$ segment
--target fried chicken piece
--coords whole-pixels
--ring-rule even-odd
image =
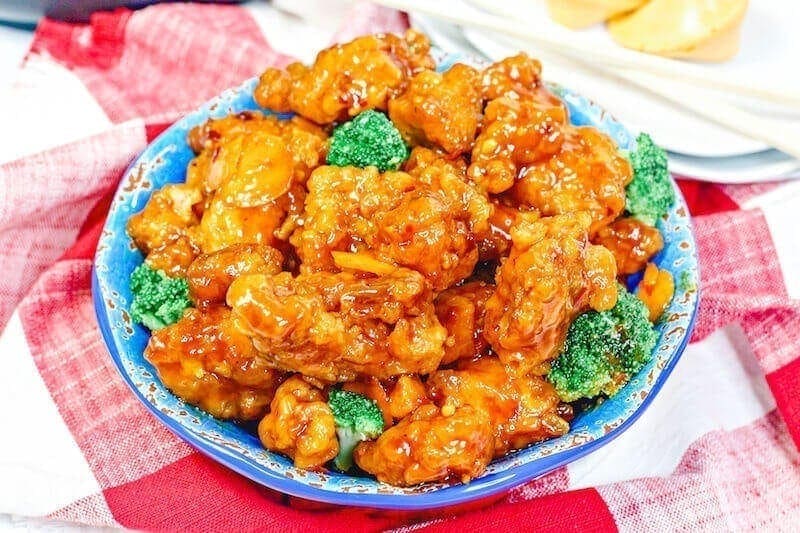
[[[482,109],[482,99],[478,82],[479,74],[474,68],[461,64],[457,64],[443,74],[428,70],[418,73],[411,79],[408,89],[400,96],[389,101],[389,116],[409,144],[413,146],[420,145],[439,147],[452,156],[469,151],[476,134]]]
[[[395,421],[404,418],[420,406],[428,401],[426,389],[418,376],[410,375],[404,375],[399,377],[389,393],[388,401],[391,415]]]
[[[485,308],[485,303],[494,291],[494,286],[478,281],[473,281],[460,286],[447,289],[438,296],[435,302],[436,312],[440,322],[449,333],[445,345],[445,354],[441,364],[448,364],[460,359],[469,359],[488,353],[489,345],[483,335]]]
[[[466,177],[467,163],[463,157],[451,157],[441,152],[441,150],[428,148],[420,146],[416,146],[411,151],[403,167],[404,171],[415,176],[420,176],[431,175],[432,177],[425,180],[430,184],[433,180],[435,175],[442,172],[446,172],[464,177]]]
[[[626,203],[625,186],[632,180],[632,170],[629,161],[620,154],[616,143],[609,137],[593,127],[569,127],[562,130],[563,143],[559,151],[547,160],[528,166],[521,171],[510,193],[511,197],[520,204],[537,208],[544,217],[587,210],[593,218],[590,234],[594,235],[600,228],[615,220],[623,211]]]
[[[270,405],[270,411],[258,424],[258,435],[264,447],[272,451],[282,453],[292,458],[296,467],[306,469],[318,468],[335,457],[339,450],[333,414],[321,391],[313,386],[301,376],[295,374],[279,386]]]
[[[325,159],[327,134],[320,127],[301,117],[295,116],[289,119],[283,119],[253,111],[246,111],[218,119],[211,119],[189,131],[188,141],[193,150],[199,154],[190,164],[187,170],[187,182],[202,187],[206,193],[214,191],[237,169],[253,174],[264,173],[270,167],[260,164],[265,156],[276,157],[285,160],[285,156],[276,149],[280,145],[293,161],[291,177],[293,183],[304,183],[312,170]],[[253,153],[243,154],[242,149],[247,149]],[[275,137],[281,139],[276,144]],[[226,147],[231,142],[234,146]],[[264,147],[265,139],[268,145]]]
[[[611,251],[615,258],[618,274],[623,275],[631,274],[642,270],[650,259],[664,247],[663,239],[658,229],[634,218],[621,218],[600,229],[593,240],[595,244],[602,245]]]
[[[509,97],[513,99],[528,99],[546,106],[563,106],[562,102],[544,86],[541,77],[541,63],[524,53],[520,53],[503,59],[487,67],[482,74],[481,81],[483,98],[488,101],[503,97]]]
[[[468,405],[490,416],[494,434],[494,456],[499,457],[511,450],[522,448],[530,444],[567,433],[569,429],[569,422],[562,416],[570,411],[563,408],[553,386],[542,377],[529,375],[516,377],[508,374],[503,364],[496,357],[483,357],[477,360],[460,362],[456,370],[438,370],[429,377],[427,385],[431,397],[444,411]]]
[[[379,481],[398,486],[410,486],[425,482],[442,481],[460,481],[465,483],[481,474],[492,458],[494,451],[492,430],[489,415],[466,404],[446,414],[431,403],[417,408],[414,412],[386,431],[376,441],[366,441],[359,444],[354,451],[354,459],[360,468],[376,476]]]
[[[472,152],[472,161],[467,175],[487,192],[495,194],[508,190],[513,186],[520,172],[526,167],[548,159],[559,151],[563,142],[563,131],[567,127],[567,112],[562,105],[545,105],[530,98],[520,99],[502,97],[493,100],[486,106],[482,130],[475,142]]]
[[[200,253],[199,247],[187,235],[181,235],[176,238],[165,245],[153,250],[146,256],[145,261],[152,269],[164,271],[168,276],[175,277],[184,277],[189,267],[195,259]]]
[[[410,29],[403,37],[390,34],[379,34],[360,37],[348,43],[333,46],[320,52],[310,67],[297,63],[290,64],[285,71],[267,69],[261,77],[253,95],[259,105],[277,112],[294,112],[319,124],[326,124],[336,121],[342,121],[367,109],[387,110],[388,100],[402,93],[413,75],[424,70],[432,70],[435,65],[429,54],[430,44],[425,36]]]
[[[275,275],[250,275],[238,277],[228,290],[227,302],[244,322],[247,335],[253,338],[256,347],[274,368],[297,372],[330,382],[354,380],[359,377],[372,376],[383,379],[402,374],[427,374],[436,369],[444,354],[445,331],[436,317],[427,284],[420,274],[411,270],[387,266],[394,271],[378,277],[346,272],[336,273],[320,272],[300,275],[294,278],[286,272]]]
[[[282,195],[277,202],[254,207],[239,207],[226,203],[221,197],[215,196],[204,213],[199,225],[191,229],[194,242],[198,243],[203,252],[207,254],[216,252],[237,244],[248,244],[275,245],[278,238],[277,234],[285,221],[291,201],[286,195]]]
[[[143,210],[131,216],[127,224],[127,231],[134,241],[136,245],[143,253],[147,254],[172,242],[185,234],[185,230],[199,222],[192,207],[202,201],[202,194],[198,189],[186,184],[169,184],[153,192]]]
[[[486,303],[484,335],[502,361],[518,375],[524,375],[531,371],[542,375],[547,369],[542,365],[556,357],[564,341],[568,327],[576,315],[590,308],[597,310],[609,310],[616,302],[616,268],[613,256],[605,247],[590,245],[587,234],[592,219],[586,212],[545,218],[535,222],[524,221],[512,229],[512,250],[496,274],[496,290]]]
[[[146,260],[151,267],[173,276],[182,276],[199,251],[190,230],[198,221],[194,208],[202,202],[202,194],[198,188],[185,184],[169,184],[158,190],[154,191],[142,211],[131,216],[127,223],[127,231],[138,248],[147,256]]]
[[[511,228],[524,220],[532,222],[540,218],[538,210],[526,206],[512,205],[505,199],[500,197],[491,197],[490,201],[492,209],[489,219],[489,226],[488,230],[478,235],[479,261],[496,261],[507,256],[511,247]]]
[[[490,208],[486,198],[461,176],[457,167],[446,162],[417,166],[411,173],[389,172],[381,174],[375,168],[319,167],[308,181],[309,194],[305,202],[304,225],[293,234],[291,241],[302,261],[301,272],[338,271],[331,252],[344,251],[369,254],[381,261],[417,270],[427,278],[434,290],[441,290],[468,277],[476,264],[478,257],[475,234],[486,227]]]
[[[248,112],[219,119],[213,119],[193,129],[189,135],[190,144],[201,152],[191,163],[187,172],[187,182],[203,190],[205,197],[200,224],[191,231],[193,241],[206,253],[212,253],[236,244],[254,244],[277,245],[288,238],[299,222],[305,196],[304,184],[311,171],[324,159],[326,135],[322,130],[304,119],[296,117],[286,121],[254,112]]]
[[[145,358],[154,365],[161,380],[165,386],[182,399],[207,411],[215,417],[227,419],[255,420],[266,412],[282,374],[269,368],[255,350],[251,341],[241,331],[236,319],[226,307],[216,306],[204,311],[189,308],[178,322],[153,333],[144,352]]]
[[[276,274],[282,271],[283,256],[277,249],[268,246],[255,244],[236,244],[210,254],[203,254],[196,258],[188,269],[187,274],[190,295],[196,306],[200,308],[206,308],[213,303],[224,303],[227,291],[231,283],[241,275],[252,274]]]

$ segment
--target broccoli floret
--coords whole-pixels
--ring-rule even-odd
[[[563,401],[574,401],[580,398],[592,398],[602,393],[610,397],[650,360],[657,340],[657,334],[648,319],[648,310],[641,300],[619,285],[617,303],[611,310],[599,312],[591,311],[579,315],[570,326],[562,352],[552,365],[548,377]]]
[[[353,166],[360,167],[375,166],[382,172],[389,170],[397,170],[402,163],[408,158],[409,152],[399,132],[389,119],[382,113],[372,110],[368,110],[361,113],[353,119],[336,127],[333,133],[327,159],[328,165],[341,166]]]
[[[668,170],[668,161],[666,153],[662,148],[655,144],[649,135],[642,132],[637,138],[637,145],[635,150],[629,154],[634,176],[632,180],[626,188],[627,202],[626,208],[633,216],[650,225],[655,225],[657,219],[664,215],[674,203],[676,198]]]
[[[130,314],[133,321],[142,324],[151,330],[156,330],[178,321],[182,316],[184,310],[192,305],[188,295],[188,285],[185,279],[168,277],[163,271],[155,270],[143,263],[132,272],[130,279],[130,285],[133,298]]]
[[[383,432],[384,424],[382,413],[374,401],[360,394],[340,389],[331,389],[328,402],[333,412],[340,451],[334,461],[336,468],[344,472],[348,471],[353,465],[352,453],[355,447],[359,442],[376,438]]]

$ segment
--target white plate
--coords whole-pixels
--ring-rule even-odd
[[[695,156],[712,157],[741,155],[762,151],[767,148],[763,143],[740,135],[697,117],[675,105],[639,89],[611,75],[599,75],[564,57],[536,49],[529,44],[498,35],[468,28],[464,34],[478,49],[491,58],[504,57],[521,49],[543,59],[545,78],[554,80],[574,88],[590,97],[609,110],[622,121],[635,126],[644,123],[661,144],[674,152]],[[767,80],[800,89],[800,69],[787,67],[800,53],[800,34],[792,17],[780,15],[798,9],[791,0],[761,0],[752,3],[742,28],[742,50],[734,59],[722,64],[702,64],[702,68],[725,71],[754,81]],[[491,2],[487,0],[467,0],[474,6],[496,15],[511,16],[536,22],[531,24],[554,24],[547,15],[543,0],[511,0],[504,2]],[[603,46],[615,45],[601,24],[581,32]],[[757,110],[800,123],[796,114],[792,115],[782,110],[762,107]],[[734,102],[753,108],[754,104],[737,100]],[[726,97],[718,93],[709,92],[715,98]]]
[[[727,157],[711,158],[695,157],[672,153],[669,154],[669,161],[670,171],[680,176],[712,182],[735,184],[793,178],[800,178],[800,161],[775,150],[768,150],[758,153]]]
[[[719,157],[696,157],[670,152],[670,167],[672,171],[684,177],[724,183],[739,183],[770,180],[791,176],[800,178],[800,162],[774,150],[765,150],[757,153]],[[410,14],[411,25],[427,34],[436,46],[468,54],[483,56],[492,56],[496,59],[514,53],[512,49],[501,47],[494,38],[489,42],[484,42],[485,37],[479,36],[471,42],[466,39],[464,33],[457,27],[425,16]],[[557,74],[548,77],[580,92],[584,91],[586,87],[582,80],[573,78],[569,69],[562,67],[548,69],[549,63],[545,62],[546,72]],[[633,117],[629,122],[631,128],[653,132],[654,122],[657,118],[656,113],[650,112],[643,118]],[[625,108],[622,113],[612,112],[624,122]],[[660,133],[654,133],[658,142],[663,143]],[[480,51],[473,43],[483,44]],[[490,54],[490,46],[494,53]],[[723,130],[723,134],[729,133]]]

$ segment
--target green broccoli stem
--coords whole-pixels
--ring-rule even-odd
[[[339,444],[339,452],[334,460],[334,464],[337,469],[343,472],[349,471],[353,466],[353,451],[360,441],[367,440],[363,433],[354,431],[350,426],[337,426],[336,431]]]
[[[142,322],[140,323],[150,330],[153,331],[166,327],[168,324],[153,314],[147,313],[137,314],[137,319]]]

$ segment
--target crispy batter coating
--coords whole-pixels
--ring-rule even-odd
[[[452,156],[458,155],[469,151],[475,138],[482,109],[481,91],[478,82],[479,74],[474,68],[462,64],[457,64],[443,74],[428,70],[418,73],[411,79],[408,89],[400,96],[389,101],[389,116],[409,144],[439,147]]]
[[[161,270],[171,277],[181,277],[185,276],[187,270],[200,252],[199,248],[188,235],[181,235],[165,245],[150,251],[145,260],[150,267],[156,270]],[[192,232],[187,231],[188,234]]]
[[[178,322],[153,333],[144,352],[145,358],[154,365],[162,382],[177,395],[189,403],[198,406],[219,418],[247,420],[257,419],[266,412],[280,378],[280,373],[268,367],[263,359],[256,352],[251,341],[241,331],[229,309],[218,306],[204,311],[189,308]]]
[[[490,199],[492,209],[489,219],[489,229],[478,235],[479,261],[496,261],[507,256],[511,247],[511,229],[523,221],[532,222],[540,218],[538,211],[534,208],[526,206],[511,205],[507,198],[494,197]]]
[[[588,244],[588,234],[591,218],[586,212],[545,218],[535,222],[524,221],[512,229],[512,250],[496,274],[496,290],[486,303],[484,335],[504,363],[521,375],[532,371],[540,375],[547,370],[542,365],[555,357],[562,346],[569,325],[577,314],[589,308],[600,310],[610,309],[616,302],[616,268],[613,256],[605,247]]]
[[[658,229],[634,218],[621,218],[600,229],[593,240],[594,243],[604,246],[613,253],[616,261],[618,274],[623,275],[631,274],[642,270],[650,259],[664,247],[663,239]]]
[[[563,106],[562,102],[544,86],[541,77],[541,63],[524,53],[520,53],[503,59],[491,65],[484,70],[481,80],[483,98],[488,101],[503,97],[509,97],[513,99],[529,99],[547,106]]]
[[[404,37],[388,34],[371,35],[358,38],[348,43],[333,46],[320,52],[310,67],[297,63],[290,64],[285,71],[269,69],[262,75],[254,94],[256,101],[262,106],[277,112],[293,111],[319,124],[342,121],[367,109],[387,110],[388,99],[398,96],[406,87],[411,76],[423,70],[432,70],[435,64],[429,55],[430,43],[422,34],[409,30]]]
[[[255,345],[272,366],[284,370],[297,372],[331,382],[353,380],[360,376],[374,376],[380,379],[407,373],[426,374],[436,369],[444,354],[445,331],[436,317],[427,284],[419,273],[407,269],[396,269],[391,273],[378,277],[362,277],[346,272],[301,274],[294,278],[289,274],[243,276],[234,281],[227,294],[227,302],[244,322],[246,334],[253,338]]]
[[[424,275],[435,290],[441,290],[468,277],[476,264],[478,257],[475,233],[486,228],[490,207],[485,198],[462,177],[454,165],[430,163],[409,172],[388,172],[381,174],[373,167],[361,169],[352,167],[319,167],[308,181],[309,194],[305,202],[304,225],[290,238],[301,260],[301,272],[337,271],[332,251],[360,252],[369,254],[380,260],[416,270]]]
[[[187,182],[202,187],[206,194],[215,190],[235,171],[257,175],[266,171],[269,167],[259,165],[260,159],[274,154],[285,162],[285,155],[278,149],[278,145],[283,147],[294,164],[290,167],[292,183],[304,183],[311,171],[325,159],[327,134],[318,126],[307,120],[297,116],[287,120],[282,120],[273,115],[266,115],[252,110],[218,119],[211,119],[189,131],[188,141],[193,150],[199,154],[190,164],[187,170]],[[275,137],[281,141],[276,143]]]
[[[563,129],[561,136],[563,140],[560,150],[547,160],[526,167],[520,174],[510,193],[517,202],[538,209],[543,216],[549,216],[584,211],[590,212],[593,219],[590,231],[591,235],[618,217],[625,208],[625,187],[632,178],[631,166],[627,159],[620,154],[617,146],[612,139],[593,127],[570,127]]]
[[[287,239],[298,223],[305,195],[303,184],[312,170],[324,159],[327,134],[317,126],[300,117],[284,120],[254,112],[244,112],[220,119],[212,119],[192,130],[189,135],[190,146],[200,154],[187,167],[187,184],[168,185],[153,194],[144,209],[129,219],[128,231],[139,248],[148,256],[147,260],[150,265],[171,275],[185,275],[187,268],[198,254],[215,252],[236,244],[276,244]]]
[[[441,364],[448,364],[460,359],[468,359],[487,354],[490,347],[483,335],[485,308],[485,303],[494,291],[494,286],[480,281],[473,281],[460,286],[447,289],[438,296],[435,302],[437,317],[449,334],[445,343],[445,355]]]
[[[489,193],[497,194],[510,189],[514,184],[520,171],[526,167],[548,159],[559,151],[563,142],[563,131],[567,126],[567,113],[562,105],[546,105],[527,98],[522,100],[509,97],[502,97],[493,100],[486,106],[482,130],[475,141],[472,153],[472,161],[468,171],[468,176]]]
[[[201,202],[202,198],[201,192],[196,188],[186,184],[169,184],[154,192],[142,211],[131,216],[127,224],[127,230],[137,246],[143,253],[147,254],[168,244],[185,234],[186,229],[199,222],[192,206]]]
[[[451,157],[439,150],[418,146],[413,148],[403,168],[404,171],[416,176],[423,176],[429,173],[436,174],[440,172],[446,172],[466,177],[467,163],[463,157]],[[433,178],[428,178],[427,181],[431,182]]]
[[[227,291],[231,283],[241,275],[252,274],[276,274],[282,271],[283,256],[279,251],[269,246],[252,244],[236,244],[211,254],[204,254],[196,258],[187,271],[187,280],[191,297],[197,307],[205,308],[214,303],[224,303]]]
[[[291,208],[292,200],[288,194],[280,197],[278,202],[254,207],[239,207],[226,203],[221,197],[214,197],[205,211],[199,225],[192,228],[193,240],[198,243],[204,253],[212,253],[239,243],[267,245],[276,245],[279,233]]]
[[[380,481],[399,486],[408,486],[431,481],[457,481],[466,482],[482,473],[493,456],[494,446],[490,420],[487,414],[468,405],[457,408],[446,415],[431,403],[418,408],[410,415],[383,433],[376,441],[364,441],[355,448],[354,458],[359,467],[377,477]]]
[[[170,184],[154,192],[142,211],[131,216],[127,223],[127,231],[136,245],[147,257],[147,262],[152,268],[163,271],[172,276],[183,274],[199,251],[192,235],[191,228],[199,222],[194,208],[202,202],[202,194],[199,189],[187,184]]]
[[[187,170],[187,182],[200,189],[205,196],[200,223],[189,231],[193,241],[204,253],[212,253],[239,243],[275,245],[288,238],[297,225],[305,196],[304,184],[312,170],[324,160],[327,135],[321,128],[300,117],[282,120],[256,112],[245,112],[220,119],[212,119],[192,130],[189,135],[189,143],[199,154],[190,164]]]
[[[295,374],[279,386],[270,405],[270,411],[258,424],[258,434],[262,443],[267,449],[285,454],[293,459],[296,467],[307,469],[319,467],[335,457],[339,450],[333,414],[321,391],[300,376]]]
[[[499,457],[511,450],[521,448],[533,443],[567,433],[569,429],[569,422],[563,418],[570,412],[563,407],[552,385],[540,376],[514,376],[508,374],[503,364],[496,357],[483,357],[477,360],[460,362],[456,370],[440,370],[431,375],[427,382],[430,395],[443,411],[467,405],[484,412],[490,417],[494,434],[494,456]]]

